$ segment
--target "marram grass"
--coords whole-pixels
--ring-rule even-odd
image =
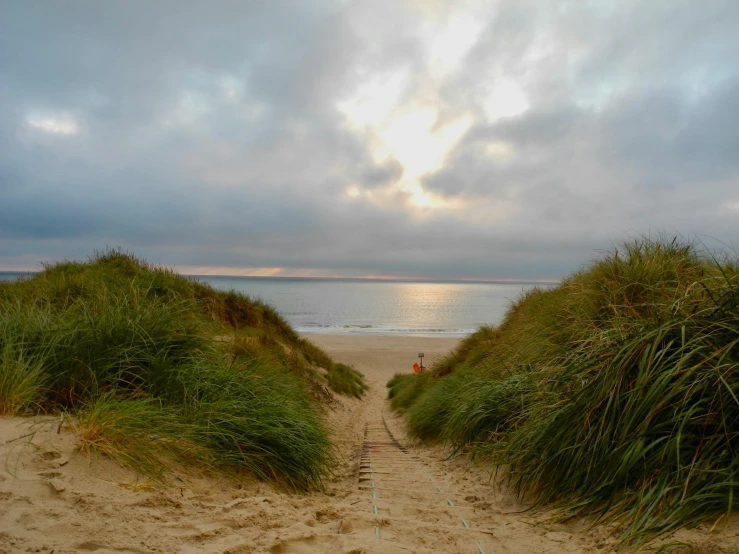
[[[47,378],[43,370],[44,358],[25,354],[22,344],[15,341],[9,341],[5,340],[2,352],[0,352],[0,416],[6,416],[25,415],[34,412],[38,407],[39,399],[44,395],[44,389]]]
[[[209,470],[246,471],[299,490],[319,486],[333,464],[332,451],[320,402],[329,399],[327,375],[335,364],[327,354],[295,333],[278,313],[263,303],[234,292],[221,292],[165,269],[153,267],[126,253],[115,250],[96,255],[87,263],[66,262],[46,267],[38,276],[0,285],[0,416],[63,412],[80,434],[79,449],[109,456],[152,478],[159,478],[174,464],[194,464]]]
[[[531,290],[512,305],[499,328],[482,328],[424,375],[396,376],[389,384],[392,407],[406,412],[409,431],[419,439],[444,441],[457,449],[495,464],[519,493],[534,493],[539,505],[557,506],[563,518],[584,516],[617,524],[623,547],[634,548],[675,529],[708,519],[714,520],[738,507],[739,463],[739,273],[736,262],[707,257],[694,246],[676,241],[652,241],[644,239],[625,245],[564,280],[557,288]]]
[[[327,377],[328,386],[334,391],[343,395],[361,398],[369,388],[365,381],[363,374],[348,365],[340,363],[336,363],[328,370]]]
[[[89,454],[107,456],[151,479],[158,480],[175,464],[196,461],[201,464],[212,463],[213,453],[195,443],[192,437],[192,427],[183,422],[176,411],[150,398],[134,399],[119,399],[112,393],[105,393],[93,399],[69,419],[71,427],[78,433],[78,449]]]

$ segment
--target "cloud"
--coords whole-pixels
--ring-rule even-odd
[[[32,128],[47,133],[57,135],[75,135],[80,131],[77,122],[69,116],[64,115],[60,117],[32,117],[27,120],[28,125]]]
[[[286,2],[256,3],[165,1],[147,5],[79,0],[62,5],[48,0],[4,6],[0,39],[0,269],[30,261],[82,257],[106,245],[122,245],[155,262],[201,268],[278,268],[285,274],[403,275],[448,278],[561,277],[622,237],[659,231],[731,239],[739,232],[736,207],[739,184],[739,70],[734,62],[739,40],[734,30],[739,8],[734,2],[714,0],[674,8],[670,1],[601,3],[513,1],[436,3],[416,2]]]

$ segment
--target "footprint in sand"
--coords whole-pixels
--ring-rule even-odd
[[[315,552],[332,552],[341,553],[345,551],[342,548],[342,541],[339,537],[323,536],[309,536],[309,537],[287,540],[279,542],[271,547],[268,551],[272,554],[315,554]],[[348,552],[358,552],[354,549]]]
[[[32,514],[28,512],[22,512],[18,518],[17,517],[17,522],[25,528],[25,529],[30,530],[37,529],[38,527],[36,520]]]
[[[53,461],[58,459],[62,457],[62,454],[57,451],[48,450],[50,451],[45,451],[37,454],[37,459],[45,461]]]

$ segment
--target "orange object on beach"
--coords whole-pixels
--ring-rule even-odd
[[[413,369],[415,373],[418,373],[422,371],[418,363],[414,363],[413,365]]]

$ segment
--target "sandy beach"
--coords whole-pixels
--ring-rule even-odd
[[[437,359],[453,350],[460,339],[452,338],[392,336],[339,335],[306,334],[304,336],[328,352],[336,359],[353,366],[365,374],[367,380],[383,386],[396,373],[411,373],[413,364],[418,361],[418,353],[424,353],[424,366],[430,365]]]
[[[328,351],[333,357],[365,373],[371,388],[364,401],[339,399],[329,413],[341,463],[323,493],[289,494],[247,477],[236,480],[181,471],[171,477],[167,487],[145,481],[107,459],[92,459],[75,451],[75,435],[55,418],[1,418],[0,428],[0,552],[109,553],[193,552],[251,553],[516,553],[580,554],[611,551],[615,543],[606,527],[589,528],[586,522],[550,523],[546,513],[521,514],[526,507],[490,479],[489,473],[459,458],[448,460],[444,450],[413,445],[403,433],[402,421],[389,412],[384,384],[395,372],[408,372],[422,351],[426,365],[453,348],[458,339],[407,337],[309,335],[309,339]],[[675,552],[739,552],[735,519],[727,525],[723,521],[712,533],[707,525],[672,537],[690,544]]]

